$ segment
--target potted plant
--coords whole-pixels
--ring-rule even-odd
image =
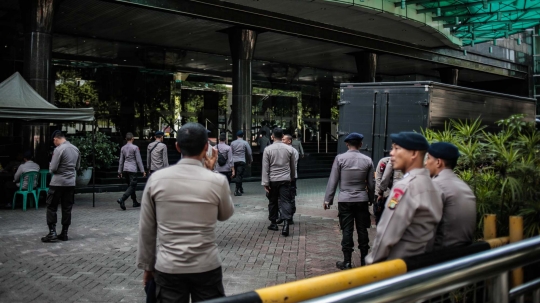
[[[118,149],[118,144],[111,141],[109,137],[102,133],[96,132],[96,137],[95,146],[94,148],[92,142],[93,138],[93,134],[90,132],[83,136],[73,137],[68,140],[79,149],[81,158],[80,167],[77,173],[77,177],[76,182],[77,186],[87,186],[91,178],[93,169],[105,169],[111,166],[114,161],[119,160],[115,153]],[[95,156],[95,167],[93,167],[93,160],[92,156],[93,152]]]

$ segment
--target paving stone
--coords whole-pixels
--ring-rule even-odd
[[[69,242],[42,243],[39,238],[46,234],[45,208],[21,210],[0,210],[0,302],[145,302],[145,295],[142,285],[142,271],[138,270],[135,263],[137,247],[139,210],[130,207],[125,211],[120,210],[116,201],[118,193],[96,193],[96,207],[92,207],[92,194],[76,194]],[[340,244],[341,236],[337,220],[337,207],[326,211],[322,209],[326,179],[298,180],[297,212],[288,237],[282,237],[279,232],[268,230],[267,200],[262,187],[258,182],[244,184],[245,194],[240,197],[233,197],[235,205],[235,215],[228,221],[218,223],[216,230],[224,274],[224,286],[227,295],[237,294],[268,286],[329,273],[336,272],[335,262],[342,259]],[[359,264],[359,256],[356,251],[352,262]],[[369,229],[370,238],[374,237],[375,229]]]

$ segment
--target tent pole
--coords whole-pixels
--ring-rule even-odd
[[[94,119],[93,128],[92,150],[93,171],[92,172],[93,194],[93,207],[95,207],[95,176],[96,172],[95,163],[95,152],[96,132],[96,128],[97,120]]]

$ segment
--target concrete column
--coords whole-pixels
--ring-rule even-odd
[[[245,135],[244,138],[251,142],[251,114],[252,92],[252,60],[257,36],[257,32],[248,29],[234,28],[229,31],[229,40],[233,64],[233,73],[232,78],[233,82],[232,93],[232,128],[233,136],[239,130],[243,130]]]
[[[438,69],[442,83],[454,85],[458,85],[458,83],[459,69],[455,68],[441,68],[443,69]]]
[[[25,35],[24,42],[24,64],[23,75],[28,83],[45,99],[49,101],[53,100],[54,88],[54,78],[51,71],[52,43],[52,31],[54,12],[58,2],[57,0],[19,0],[22,14]]]
[[[377,58],[377,54],[372,52],[359,52],[354,54],[356,63],[359,82],[376,82]]]
[[[331,133],[331,109],[334,102],[334,92],[332,83],[325,83],[325,85],[320,86],[320,120],[319,125],[320,125],[319,129],[320,133],[319,134],[321,142],[324,142],[326,133],[329,137]]]

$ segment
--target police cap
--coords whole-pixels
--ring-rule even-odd
[[[348,134],[347,136],[344,141],[345,142],[349,142],[347,141],[353,140],[362,141],[364,137],[363,135],[355,132]]]
[[[155,131],[155,136],[164,136],[164,132],[162,131],[157,131],[156,133]]]
[[[64,137],[64,136],[61,130],[56,130],[52,133],[51,138],[52,141],[56,136]]]
[[[244,136],[244,132],[242,130],[238,130],[240,131],[237,131],[236,135],[238,136],[236,137],[243,137]]]
[[[431,144],[430,148],[429,146],[428,152],[432,157],[448,160],[454,160],[459,158],[460,154],[458,148],[453,144],[446,142],[437,142],[432,144]]]
[[[399,146],[408,150],[428,150],[429,144],[424,136],[418,133],[414,132],[401,132],[397,134],[391,134],[390,136],[392,141]]]

